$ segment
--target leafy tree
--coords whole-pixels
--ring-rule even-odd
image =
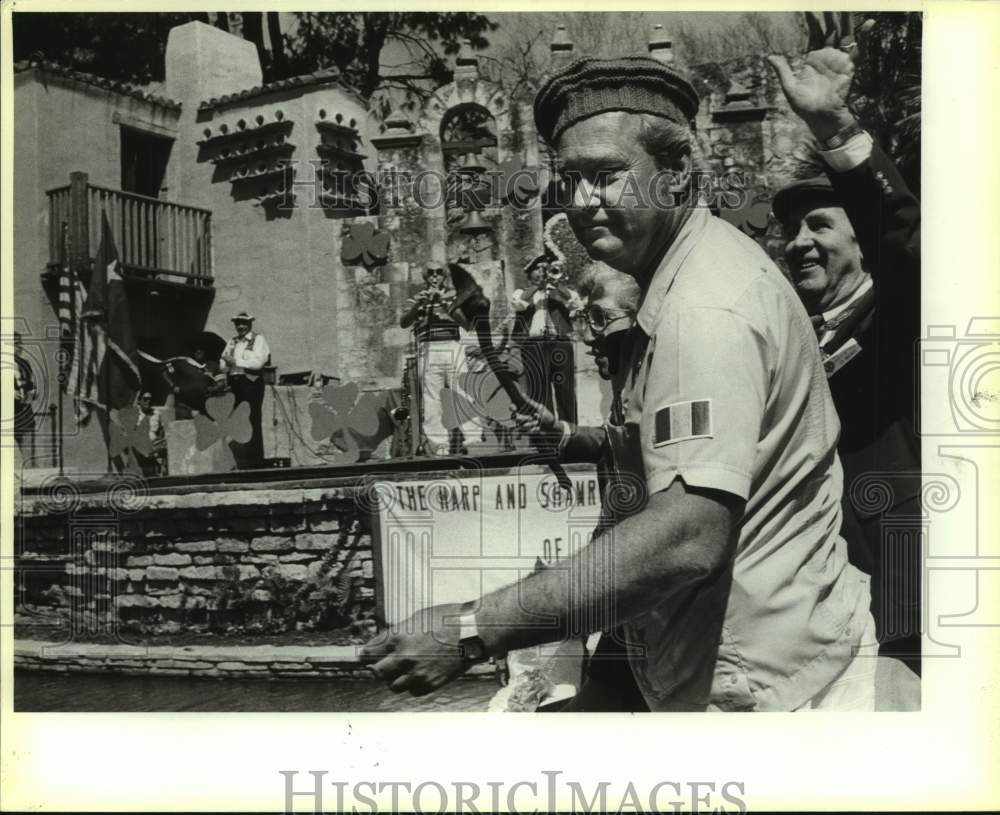
[[[484,35],[497,27],[486,15],[463,12],[309,12],[296,14],[297,24],[292,33],[285,36],[289,74],[308,73],[322,68],[337,67],[345,81],[367,99],[378,91],[402,93],[409,100],[427,97],[437,87],[451,80],[450,57],[458,53],[465,39],[477,50],[489,45]]]
[[[649,32],[648,16],[642,12],[611,13],[607,12],[578,12],[571,14],[548,12],[495,14],[500,29],[488,53],[479,55],[481,69],[490,80],[504,88],[513,97],[534,92],[551,66],[550,45],[559,25],[565,26],[567,36],[574,46],[573,54],[609,57],[646,51]]]
[[[697,27],[688,19],[679,19],[670,31],[679,60],[689,66],[715,62],[723,63],[731,59],[748,56],[801,50],[805,44],[805,21],[801,19],[799,27],[782,24],[775,16],[757,12],[744,12],[734,23],[708,28]]]
[[[881,12],[854,14],[856,27],[865,19],[874,19],[875,27],[858,41],[859,51],[851,97],[852,105],[859,120],[894,160],[911,189],[919,195],[920,185],[921,111],[921,61],[922,15],[918,13]]]
[[[78,70],[113,79],[140,84],[164,80],[164,55],[168,32],[172,27],[195,20],[210,22],[207,13],[120,13],[114,12],[86,13],[16,12],[12,15],[14,61],[43,57]]]

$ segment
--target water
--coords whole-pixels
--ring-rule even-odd
[[[312,680],[194,679],[190,678],[47,672],[16,670],[14,676],[14,710],[20,712],[161,712],[165,711],[242,712],[344,712],[485,711],[489,700],[499,688],[495,678],[462,677],[435,693],[422,697],[392,694],[382,683],[366,680]]]

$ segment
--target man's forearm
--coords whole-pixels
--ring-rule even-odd
[[[495,654],[609,628],[656,605],[672,593],[714,577],[731,562],[735,548],[738,512],[736,507],[716,519],[679,513],[667,514],[662,493],[651,497],[646,510],[601,534],[563,564],[550,567],[484,597],[476,616],[480,635],[490,653]]]

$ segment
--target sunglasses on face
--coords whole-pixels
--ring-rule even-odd
[[[596,304],[591,304],[579,313],[578,317],[586,322],[595,334],[603,333],[611,324],[620,320],[633,317],[631,310],[605,308]]]

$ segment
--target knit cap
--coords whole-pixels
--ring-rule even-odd
[[[576,60],[552,74],[537,93],[534,103],[534,115],[537,131],[548,144],[554,144],[565,130],[582,120],[605,112],[620,111],[658,115],[687,126],[698,112],[699,98],[693,86],[682,74],[653,58],[644,56],[631,56],[608,59],[585,57]]]

